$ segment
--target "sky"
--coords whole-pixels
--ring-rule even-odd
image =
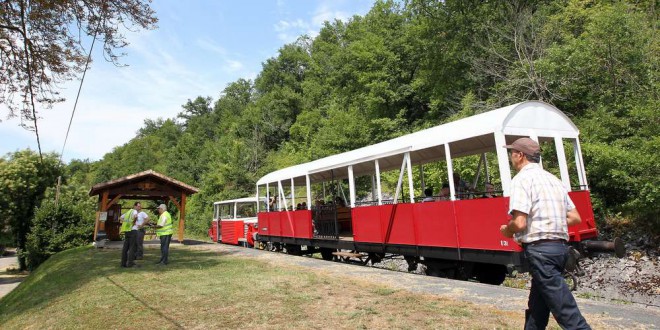
[[[117,67],[105,61],[98,42],[92,54],[93,63],[87,71],[63,156],[65,162],[75,159],[99,160],[107,153],[129,141],[143,125],[145,119],[174,118],[188,99],[210,96],[215,102],[228,84],[241,78],[254,79],[262,69],[262,65],[267,59],[277,56],[277,50],[304,34],[315,37],[325,21],[346,20],[354,15],[364,16],[373,5],[374,0],[261,0],[221,1],[212,0],[160,1],[151,2],[159,20],[157,30],[125,32],[130,45],[122,50],[128,54],[119,60],[125,67]],[[60,92],[67,100],[49,109],[39,109],[38,125],[42,151],[61,153],[80,80],[74,80],[61,86]],[[0,104],[0,156],[27,148],[37,150],[36,134],[20,127],[19,119],[6,119],[7,109]]]

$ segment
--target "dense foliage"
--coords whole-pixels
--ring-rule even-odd
[[[94,213],[89,211],[94,209],[95,203],[89,198],[84,190],[76,190],[70,187],[62,192],[56,205],[52,192],[36,210],[31,231],[28,235],[25,250],[20,253],[26,258],[28,270],[33,270],[55,253],[71,248],[87,245],[92,242],[94,225]]]
[[[0,159],[0,243],[7,243],[11,246],[17,247],[21,250],[25,249],[27,236],[31,229],[35,210],[41,203],[48,188],[54,186],[62,169],[56,156],[52,154],[44,155],[43,162],[41,162],[38,154],[29,150],[25,150],[9,154]],[[25,269],[27,265],[22,255],[19,259],[20,268]]]
[[[132,141],[115,149],[98,162],[75,161],[70,164],[68,181],[90,185],[147,169],[155,170],[202,189],[188,203],[187,229],[200,235],[209,227],[212,201],[255,194],[254,184],[260,176],[272,170],[382,141],[457,118],[530,99],[552,103],[573,119],[581,131],[581,142],[598,219],[623,219],[660,233],[660,151],[660,120],[658,94],[659,40],[657,34],[658,15],[655,1],[595,1],[591,0],[533,1],[501,1],[411,0],[403,2],[378,1],[364,17],[356,16],[347,21],[327,22],[316,37],[301,36],[296,42],[283,46],[275,57],[266,60],[255,81],[241,79],[226,86],[217,101],[205,96],[191,97],[177,118],[147,120]]]

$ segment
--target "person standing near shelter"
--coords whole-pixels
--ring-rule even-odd
[[[137,211],[136,222],[137,227],[136,242],[136,249],[135,260],[142,260],[144,252],[144,239],[146,231],[145,226],[149,223],[149,218],[147,214],[142,210],[140,202],[135,202],[135,210]]]
[[[167,265],[168,263],[169,247],[173,233],[173,228],[172,219],[170,214],[167,210],[165,204],[160,204],[157,209],[159,215],[159,219],[156,225],[156,233],[160,240],[161,256],[160,261],[156,264],[163,265]]]
[[[136,264],[134,262],[136,250],[135,246],[137,237],[136,238],[132,229],[134,222],[137,217],[137,206],[140,202],[136,202],[133,207],[119,217],[122,224],[119,232],[124,234],[124,241],[122,249],[121,262],[121,267],[125,268],[134,266]]]
[[[546,329],[550,312],[563,329],[591,329],[578,309],[577,304],[562,275],[569,251],[567,245],[568,237],[568,226],[579,224],[581,219],[562,182],[553,175],[540,167],[540,148],[537,142],[529,138],[521,138],[504,147],[510,150],[511,163],[518,173],[511,182],[511,187],[509,211],[512,217],[508,224],[500,226],[500,231],[505,237],[512,238],[523,245],[525,256],[529,263],[532,280],[527,309],[525,313],[525,329]]]

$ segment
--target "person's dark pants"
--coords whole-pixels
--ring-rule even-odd
[[[161,253],[161,257],[159,263],[166,264],[168,264],[169,246],[171,241],[172,235],[164,235],[159,237],[160,241]]]
[[[549,319],[549,312],[553,315],[558,324],[564,329],[591,329],[577,307],[576,302],[565,281],[562,274],[568,255],[568,246],[561,242],[545,242],[543,243],[525,245],[525,255],[529,263],[532,280],[525,322],[525,329],[545,329]]]
[[[144,243],[144,239],[146,231],[145,229],[141,229],[137,231],[137,240],[136,245],[137,243],[135,258],[139,260],[143,259],[144,249],[143,245]]]
[[[131,231],[125,232],[125,236],[123,245],[122,249],[121,264],[122,267],[130,267],[134,265],[135,256],[136,252],[137,244],[137,230],[133,230]]]

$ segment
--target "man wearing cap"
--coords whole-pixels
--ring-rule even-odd
[[[156,226],[156,233],[160,240],[161,254],[160,260],[157,264],[163,265],[167,265],[168,263],[169,247],[173,233],[173,227],[171,215],[167,212],[165,204],[160,204],[157,209],[159,216],[158,222]]]
[[[581,314],[574,298],[563,278],[562,274],[568,255],[568,226],[579,224],[581,219],[562,182],[553,175],[540,167],[540,148],[538,143],[528,138],[521,138],[504,147],[510,149],[510,161],[518,173],[512,180],[511,185],[509,212],[513,217],[507,225],[502,225],[500,231],[505,237],[512,238],[523,245],[525,256],[529,264],[532,280],[527,309],[525,313],[525,329],[545,329],[551,312],[559,325],[565,329],[591,329]]]

